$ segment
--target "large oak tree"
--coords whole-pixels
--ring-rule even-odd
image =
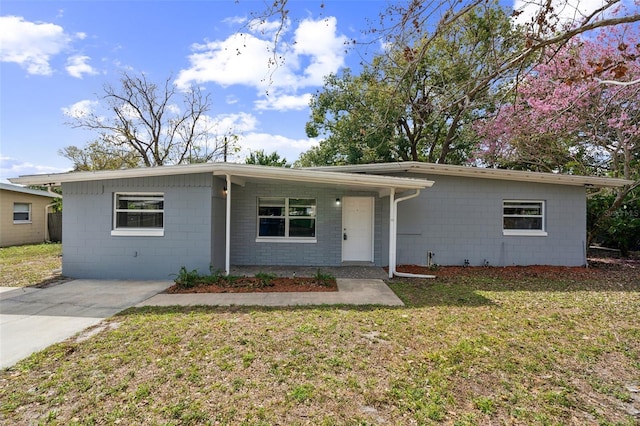
[[[520,30],[512,25],[509,12],[494,2],[486,2],[483,7],[477,7],[445,26],[441,26],[437,36],[420,38],[411,46],[389,45],[390,50],[379,55],[356,76],[347,70],[338,75],[329,76],[322,91],[315,95],[311,103],[312,117],[306,128],[309,136],[323,135],[327,138],[317,147],[302,156],[299,163],[310,165],[410,160],[460,164],[466,160],[475,142],[468,126],[492,104],[494,93],[488,85],[479,84],[487,75],[495,72],[494,67],[521,49],[523,36]]]

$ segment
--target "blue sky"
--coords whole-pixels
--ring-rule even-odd
[[[309,115],[308,102],[310,95],[322,86],[322,76],[346,66],[357,68],[361,58],[357,52],[347,52],[344,43],[351,38],[362,39],[362,30],[367,28],[367,19],[375,19],[385,3],[380,1],[328,1],[322,8],[319,1],[292,1],[290,22],[284,36],[289,46],[285,64],[274,71],[267,66],[272,28],[266,27],[250,31],[246,24],[252,13],[264,9],[263,1],[200,1],[3,1],[0,7],[0,30],[2,37],[0,72],[0,177],[5,178],[25,174],[69,171],[72,163],[57,153],[67,145],[83,146],[97,137],[95,133],[66,125],[74,111],[97,107],[96,103],[105,83],[117,86],[121,71],[145,73],[151,81],[162,82],[172,74],[179,88],[197,83],[211,95],[212,105],[209,116],[221,133],[230,128],[240,136],[241,152],[237,160],[249,150],[277,151],[291,162],[316,142],[306,137],[304,127]],[[234,53],[240,47],[241,55]]]
[[[305,137],[304,127],[309,115],[308,100],[321,87],[323,76],[347,67],[357,70],[364,54],[372,55],[379,46],[375,42],[365,50],[348,50],[344,44],[352,39],[365,41],[364,30],[377,21],[387,2],[383,1],[338,0],[316,1],[290,0],[290,18],[284,35],[284,64],[274,70],[267,67],[273,29],[270,22],[258,29],[248,25],[252,12],[260,12],[270,0],[128,1],[23,1],[3,0],[0,6],[0,181],[23,174],[64,172],[71,169],[72,163],[57,153],[67,145],[83,146],[97,138],[97,133],[69,127],[70,115],[99,107],[96,102],[105,84],[117,85],[121,72],[145,73],[149,80],[160,83],[171,75],[179,88],[198,83],[212,98],[212,107],[207,117],[221,135],[230,130],[240,136],[241,151],[235,159],[240,162],[249,150],[276,151],[291,162],[319,141]]]

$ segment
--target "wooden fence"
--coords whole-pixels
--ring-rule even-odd
[[[48,220],[49,240],[53,242],[62,242],[62,212],[57,212],[53,213],[48,213]]]

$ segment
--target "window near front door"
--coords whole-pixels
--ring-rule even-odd
[[[536,200],[503,200],[503,235],[530,236],[546,236],[545,219],[545,202]]]
[[[31,203],[14,203],[13,212],[13,223],[17,224],[26,223],[31,223]]]
[[[315,242],[316,238],[316,200],[309,198],[291,198],[287,197],[271,198],[258,198],[258,222],[257,241],[286,241]]]
[[[113,229],[110,235],[119,236],[164,236],[164,194],[160,193],[114,193],[114,202]]]

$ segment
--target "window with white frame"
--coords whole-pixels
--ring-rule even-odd
[[[295,198],[282,197],[278,198],[258,198],[258,227],[257,234],[258,240],[269,241],[279,240],[298,241],[315,241],[316,237],[316,200],[308,198]]]
[[[538,200],[503,200],[503,235],[522,235],[543,236],[547,236],[545,225],[545,202]]]
[[[23,223],[31,223],[31,203],[14,203],[13,212],[13,222],[18,224]]]
[[[112,235],[131,236],[164,236],[164,194],[160,193],[114,193],[114,207]]]

